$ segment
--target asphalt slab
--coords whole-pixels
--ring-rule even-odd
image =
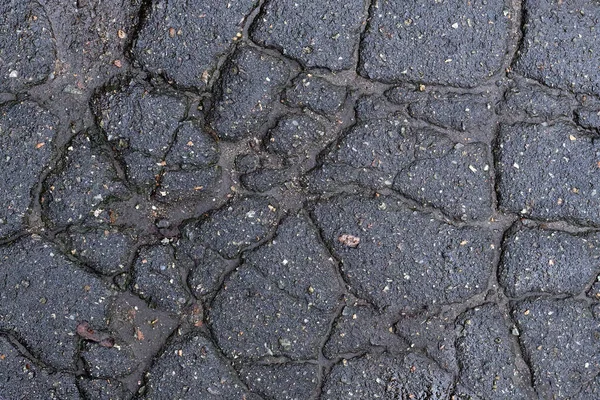
[[[326,400],[343,399],[462,400],[543,399],[598,400],[600,393],[600,4],[595,0],[339,0],[319,1],[297,0],[0,0],[0,400]]]

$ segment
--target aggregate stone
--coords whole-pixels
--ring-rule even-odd
[[[458,319],[459,335],[456,341],[456,352],[460,369],[458,381],[458,385],[468,388],[470,394],[482,399],[529,399],[527,391],[523,388],[524,378],[515,366],[514,344],[509,329],[506,325],[502,314],[494,304],[487,304],[465,312]]]
[[[186,288],[185,282],[174,254],[174,247],[167,245],[157,245],[155,246],[141,248],[134,264],[133,285],[133,292],[157,307],[166,311],[177,312],[185,305],[189,297]]]
[[[597,360],[600,355],[600,338],[599,334],[600,324],[586,304],[580,301],[571,299],[560,300],[546,299],[533,299],[518,303],[512,312],[520,334],[519,339],[533,374],[533,385],[540,398],[568,398],[574,395],[600,372],[600,365]]]
[[[11,235],[23,228],[23,218],[32,199],[31,194],[50,158],[53,146],[53,140],[58,127],[58,119],[35,103],[27,101],[0,108],[0,200],[2,207],[0,214],[0,237]],[[0,51],[0,61],[3,55]],[[31,118],[35,114],[35,119]]]
[[[74,377],[62,372],[50,373],[33,362],[20,353],[6,337],[0,335],[0,398],[8,400],[11,399],[80,399],[79,393],[76,385]]]
[[[482,143],[463,144],[456,144],[453,148],[437,158],[426,158],[418,159],[399,173],[394,180],[393,188],[399,192],[426,205],[430,205],[438,208],[452,217],[460,219],[483,219],[492,213],[493,183],[489,164],[488,147]]]
[[[129,267],[129,261],[134,249],[136,238],[131,234],[119,231],[113,228],[98,226],[98,227],[83,229],[72,228],[58,236],[64,243],[69,253],[76,258],[89,267],[102,274],[109,275],[113,275],[123,271]]]
[[[47,219],[54,225],[67,225],[92,219],[96,217],[105,217],[102,203],[112,198],[121,198],[127,195],[127,190],[124,184],[118,177],[113,165],[112,161],[94,140],[98,141],[93,132],[84,132],[75,136],[69,145],[64,159],[65,165],[57,170],[46,179],[45,184],[46,191],[42,195],[42,203],[45,207]]]
[[[93,327],[101,327],[105,325],[105,316],[112,293],[98,277],[79,268],[63,256],[57,248],[41,240],[27,237],[0,247],[0,330],[10,331],[41,361],[56,368],[67,370],[74,369],[75,356],[78,350],[78,341],[75,335],[77,325],[85,320]]]
[[[293,86],[285,91],[284,98],[289,105],[297,107],[307,107],[315,112],[330,116],[340,109],[344,102],[347,96],[347,89],[341,86],[333,85],[323,78],[309,74],[302,74],[293,81]]]
[[[89,375],[94,378],[101,378],[112,379],[131,374],[135,369],[139,362],[135,357],[129,346],[125,345],[121,346],[105,347],[95,343],[87,342],[84,347],[81,356],[85,364],[86,370]]]
[[[144,20],[133,50],[134,57],[151,73],[160,75],[180,86],[191,88],[204,89],[217,66],[218,58],[224,55],[237,38],[236,35],[241,32],[244,21],[258,2],[254,0],[245,0],[230,2],[215,0],[195,0],[184,2],[170,2],[166,0],[154,0],[151,5],[149,16]]]
[[[527,0],[524,4],[524,35],[514,69],[527,77],[540,81],[549,86],[580,92],[600,94],[600,78],[597,68],[597,54],[600,50],[600,36],[597,29],[598,18],[600,18],[600,6],[596,3],[583,0],[577,0],[566,3],[560,3],[548,0]]]
[[[323,311],[311,306],[303,298],[297,299],[284,290],[278,288],[276,283],[269,280],[253,268],[242,268],[227,280],[213,302],[210,314],[210,321],[219,346],[226,355],[233,358],[258,359],[270,356],[284,356],[295,360],[317,359],[320,345],[327,333],[330,320],[333,316],[331,312]]]
[[[352,290],[361,298],[368,300],[380,308],[416,310],[429,306],[460,302],[484,290],[492,270],[495,251],[494,231],[482,228],[468,227],[459,228],[437,220],[428,214],[410,210],[394,199],[381,196],[375,199],[368,199],[357,196],[345,196],[318,203],[314,209],[314,220],[323,233],[324,239],[341,262],[341,269]],[[358,239],[357,245],[348,242],[344,238],[349,236]]]
[[[356,398],[377,398],[392,399],[396,398],[422,400],[437,400],[448,399],[452,385],[452,376],[425,357],[414,353],[395,356],[390,354],[374,355],[368,354],[364,356],[339,363],[334,366],[326,380],[321,397],[324,400]]]
[[[30,86],[44,82],[54,70],[55,54],[56,50],[50,23],[42,5],[36,1],[27,0],[25,1],[3,1],[0,5],[0,92],[7,91],[19,92],[25,90]]]
[[[321,343],[324,339],[343,289],[336,274],[335,263],[317,237],[317,233],[304,216],[286,218],[280,226],[275,237],[270,243],[246,255],[244,264],[225,283],[212,304],[211,322],[220,347],[228,356],[255,359],[267,356],[279,355],[297,359],[316,359]]]
[[[300,400],[314,397],[318,388],[319,380],[319,367],[317,364],[305,363],[300,364],[290,363],[282,364],[269,364],[265,365],[255,364],[244,365],[239,372],[240,377],[248,386],[251,391],[266,398],[276,400]]]
[[[454,322],[454,318],[442,313],[428,312],[412,315],[405,315],[395,324],[396,333],[407,342],[410,347],[416,349],[423,349],[427,354],[431,358],[441,367],[448,371],[455,372],[459,371],[456,356]]]
[[[505,92],[503,101],[500,104],[500,113],[505,116],[511,118],[517,118],[521,120],[533,120],[533,122],[542,121],[548,121],[563,117],[571,117],[572,113],[570,101],[568,97],[564,95],[551,93],[547,90],[543,90],[539,85],[529,85],[521,84],[510,88]]]
[[[283,156],[302,155],[308,148],[312,147],[318,142],[323,140],[322,138],[325,134],[325,129],[323,125],[317,121],[305,115],[300,115],[296,116],[287,116],[279,120],[276,126],[268,132],[267,149],[271,152]]]
[[[372,347],[393,348],[408,348],[407,344],[397,336],[393,332],[391,324],[385,317],[380,315],[370,307],[366,306],[345,306],[341,314],[336,320],[329,338],[324,347],[323,352],[325,356],[331,359],[342,354],[356,353],[369,351]]]
[[[409,114],[414,118],[426,121],[434,125],[459,131],[465,131],[478,133],[491,132],[494,126],[494,111],[492,106],[495,99],[483,94],[443,94],[435,92],[414,100],[409,95],[407,99],[405,88],[401,87],[392,89],[386,92],[386,96],[390,101],[400,104],[408,103]]]
[[[132,83],[128,86],[119,89],[101,93],[93,102],[93,108],[98,122],[110,141],[125,161],[129,178],[136,184],[151,186],[155,184],[155,176],[160,169],[160,164],[163,160],[187,112],[187,105],[183,97],[148,89],[141,85]],[[190,129],[185,123],[180,129],[189,134]]]
[[[210,113],[210,123],[222,140],[236,141],[256,135],[263,124],[267,122],[274,103],[279,100],[279,94],[288,80],[291,72],[288,64],[273,56],[264,54],[249,46],[241,46],[230,58],[223,68],[223,75],[219,87],[220,93]]]
[[[200,242],[213,250],[217,251],[224,257],[229,259],[237,257],[242,250],[265,239],[274,229],[274,224],[278,221],[277,204],[268,198],[255,196],[243,196],[235,199],[230,203],[214,212],[197,226],[197,230],[194,234]]]
[[[411,81],[469,87],[480,85],[502,67],[506,55],[509,34],[511,11],[506,8],[503,0],[478,0],[468,3],[458,0],[437,1],[433,0],[424,1],[382,0],[375,3],[371,11],[371,18],[361,43],[359,73],[365,77],[388,82]]]
[[[262,45],[275,47],[282,50],[283,54],[299,60],[308,67],[323,67],[332,70],[350,69],[353,65],[353,55],[360,38],[361,31],[365,17],[365,3],[360,0],[323,2],[315,2],[308,0],[292,1],[288,0],[268,1],[257,19],[251,33],[252,39]]]
[[[153,365],[146,376],[145,393],[140,397],[147,400],[162,399],[173,399],[190,400],[199,398],[208,400],[237,399],[255,400],[257,399],[245,390],[231,367],[220,355],[218,350],[207,338],[199,336],[187,336],[168,345]]]
[[[600,196],[597,185],[600,180],[600,171],[599,162],[600,149],[598,141],[575,128],[570,124],[560,122],[553,125],[534,125],[522,123],[511,125],[502,125],[499,134],[496,158],[498,180],[499,202],[501,209],[544,220],[567,220],[574,223],[596,225],[600,225]]]
[[[600,269],[600,244],[598,235],[574,235],[564,232],[535,229],[524,229],[513,233],[505,239],[503,246],[503,255],[499,268],[499,283],[504,286],[507,294],[512,297],[518,297],[529,293],[544,292],[542,293],[576,295],[582,292],[589,282]]]

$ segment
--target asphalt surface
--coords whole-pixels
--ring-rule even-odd
[[[0,0],[0,400],[217,399],[233,400],[434,399],[600,399],[600,3],[589,0],[409,0],[196,0],[178,1],[156,0]]]

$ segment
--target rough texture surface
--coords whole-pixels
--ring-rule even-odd
[[[298,107],[307,107],[316,112],[327,114],[331,114],[337,111],[343,104],[347,95],[346,88],[330,84],[325,79],[314,76],[311,74],[302,74],[294,80],[294,86],[285,91],[285,100],[291,105]]]
[[[133,287],[133,292],[138,294],[152,304],[163,309],[176,312],[186,303],[188,296],[182,276],[182,272],[176,262],[174,255],[174,249],[169,246],[160,245],[155,247],[141,249],[137,256],[134,266]]]
[[[195,0],[184,3],[171,2],[164,0],[156,0],[152,2],[148,17],[144,20],[134,47],[134,56],[151,73],[160,75],[186,88],[204,88],[217,66],[218,57],[226,53],[240,31],[245,19],[257,2],[253,0],[227,2],[216,0]]]
[[[75,335],[77,326],[81,321],[86,321],[93,326],[102,327],[105,323],[105,315],[112,293],[99,278],[82,270],[63,256],[51,245],[39,239],[28,237],[11,244],[0,247],[0,275],[2,284],[0,292],[0,330],[11,332],[24,343],[34,356],[38,357],[44,362],[56,368],[69,370],[73,370],[78,341]],[[38,273],[41,267],[44,271],[43,275]],[[13,267],[19,265],[18,270]]]
[[[569,124],[561,122],[550,126],[526,124],[506,125],[501,127],[497,150],[497,163],[499,198],[500,207],[509,211],[536,218],[547,220],[566,220],[582,224],[600,225],[600,196],[597,186],[600,171],[598,156],[600,150],[597,140]]]
[[[490,304],[468,311],[459,317],[458,322],[461,330],[456,342],[457,358],[460,370],[459,383],[469,395],[487,399],[504,399],[508,398],[519,399],[527,398],[522,388],[525,382],[516,368],[513,346],[516,345],[506,324],[503,315],[492,305]]]
[[[288,80],[290,73],[288,65],[279,59],[262,53],[251,47],[240,47],[227,62],[224,71],[220,84],[220,95],[212,110],[211,124],[221,139],[235,141],[250,137],[266,123],[273,104],[277,99],[279,93]]]
[[[69,225],[81,221],[98,219],[102,221],[107,217],[102,206],[104,201],[112,198],[126,196],[127,191],[124,185],[106,152],[100,146],[96,135],[84,133],[76,136],[69,145],[63,168],[55,171],[46,181],[46,191],[42,198],[42,203],[45,207],[45,215],[52,225]]]
[[[492,203],[492,188],[489,160],[486,146],[478,143],[467,144],[455,143],[449,138],[428,128],[416,129],[406,125],[400,117],[365,121],[352,127],[329,153],[325,155],[323,163],[310,177],[310,185],[315,191],[334,190],[339,186],[354,185],[362,185],[375,189],[390,187],[407,196],[425,205],[431,205],[439,208],[452,217],[459,219],[479,219],[490,215]]]
[[[517,231],[505,239],[503,255],[499,270],[499,281],[505,288],[508,295],[512,297],[519,297],[525,294],[541,292],[555,294],[565,294],[576,295],[582,292],[588,284],[600,270],[600,253],[598,247],[598,235],[587,235],[575,236],[564,232],[548,231],[537,229],[526,230]]]
[[[4,336],[0,336],[0,377],[0,385],[1,395],[8,399],[23,399],[27,398],[52,399],[56,398],[61,399],[79,399],[79,392],[74,377],[64,373],[50,373],[44,369],[39,367],[26,357]]]
[[[204,399],[243,399],[247,394],[234,372],[222,358],[211,342],[203,336],[196,335],[186,337],[178,341],[171,343],[159,357],[146,376],[144,399],[164,399],[168,398],[193,399],[200,397]],[[250,400],[251,396],[245,397]]]
[[[553,300],[540,299],[524,301],[518,304],[514,311],[514,316],[520,331],[520,341],[524,349],[525,356],[531,364],[534,388],[543,398],[563,398],[577,395],[579,390],[598,374],[600,367],[597,362],[599,347],[598,331],[600,324],[597,318],[584,303],[574,300]]]
[[[26,399],[97,400],[181,399],[270,400],[378,399],[426,400],[541,399],[599,399],[600,237],[600,97],[598,60],[598,1],[504,0],[185,0],[0,0],[0,400]]]
[[[33,102],[22,102],[9,107],[0,108],[0,157],[1,167],[0,172],[0,199],[3,205],[0,214],[0,237],[7,236],[15,233],[23,227],[23,219],[31,201],[30,194],[37,184],[39,176],[47,166],[52,152],[53,142],[57,127],[57,119]],[[31,115],[37,115],[36,119],[30,118]]]
[[[315,396],[318,383],[318,366],[314,364],[296,364],[289,363],[285,364],[262,365],[258,364],[243,367],[240,371],[240,377],[247,383],[250,390],[266,398],[271,398],[275,400],[286,400],[310,398]]]
[[[54,67],[56,49],[54,44],[51,26],[43,6],[38,1],[3,1],[0,6],[0,92],[9,91],[21,91],[32,85],[38,84],[46,80],[53,71]]]
[[[259,43],[266,46],[271,46],[281,49],[283,54],[299,60],[308,67],[323,67],[332,70],[347,69],[353,65],[352,58],[361,31],[361,27],[365,17],[364,13],[365,5],[363,0],[315,2],[308,0],[293,1],[289,0],[269,1],[259,16],[252,31],[252,38]]]
[[[323,389],[323,399],[334,399],[361,398],[365,397],[430,399],[435,400],[448,398],[452,381],[450,375],[424,357],[413,353],[409,353],[403,356],[383,355],[375,356],[367,355],[363,357],[343,362],[334,366]]]
[[[597,28],[597,22],[600,17],[600,7],[597,3],[580,0],[564,3],[559,3],[547,0],[527,0],[524,5],[525,13],[525,32],[524,37],[515,66],[517,71],[530,78],[540,81],[549,86],[562,88],[578,92],[600,94],[600,78],[598,74],[596,53],[600,50],[600,35]]]
[[[280,226],[275,237],[268,245],[248,254],[239,270],[228,279],[214,301],[211,314],[211,319],[218,343],[226,354],[254,359],[267,356],[282,355],[295,359],[305,359],[316,358],[320,343],[325,339],[329,322],[333,315],[342,290],[336,274],[336,265],[318,239],[316,230],[311,226],[305,217],[287,218]]]
[[[451,0],[440,2],[432,0],[424,2],[413,0],[406,2],[398,0],[382,0],[374,3],[371,12],[371,19],[361,43],[360,56],[360,72],[364,77],[390,82],[402,81],[406,80],[471,87],[482,83],[501,68],[507,49],[507,35],[510,23],[502,0],[485,1],[479,0],[468,4],[459,0]]]
[[[493,232],[484,229],[470,228],[458,228],[433,220],[429,215],[409,210],[393,200],[382,197],[376,200],[367,200],[356,197],[340,197],[317,205],[314,214],[325,239],[341,262],[341,270],[346,280],[359,297],[370,300],[379,308],[419,309],[427,305],[459,302],[485,289],[493,264]],[[344,240],[344,234],[360,239],[357,245],[349,244]]]
[[[254,196],[239,198],[211,215],[206,220],[199,223],[197,230],[196,237],[208,247],[218,252],[226,258],[232,258],[237,256],[241,250],[266,238],[273,230],[278,217],[276,210],[277,204],[266,198]]]

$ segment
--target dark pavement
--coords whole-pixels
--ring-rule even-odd
[[[316,0],[0,0],[0,400],[212,399],[216,400],[367,399],[432,400],[543,399],[598,400],[600,394],[600,4],[595,0]]]

